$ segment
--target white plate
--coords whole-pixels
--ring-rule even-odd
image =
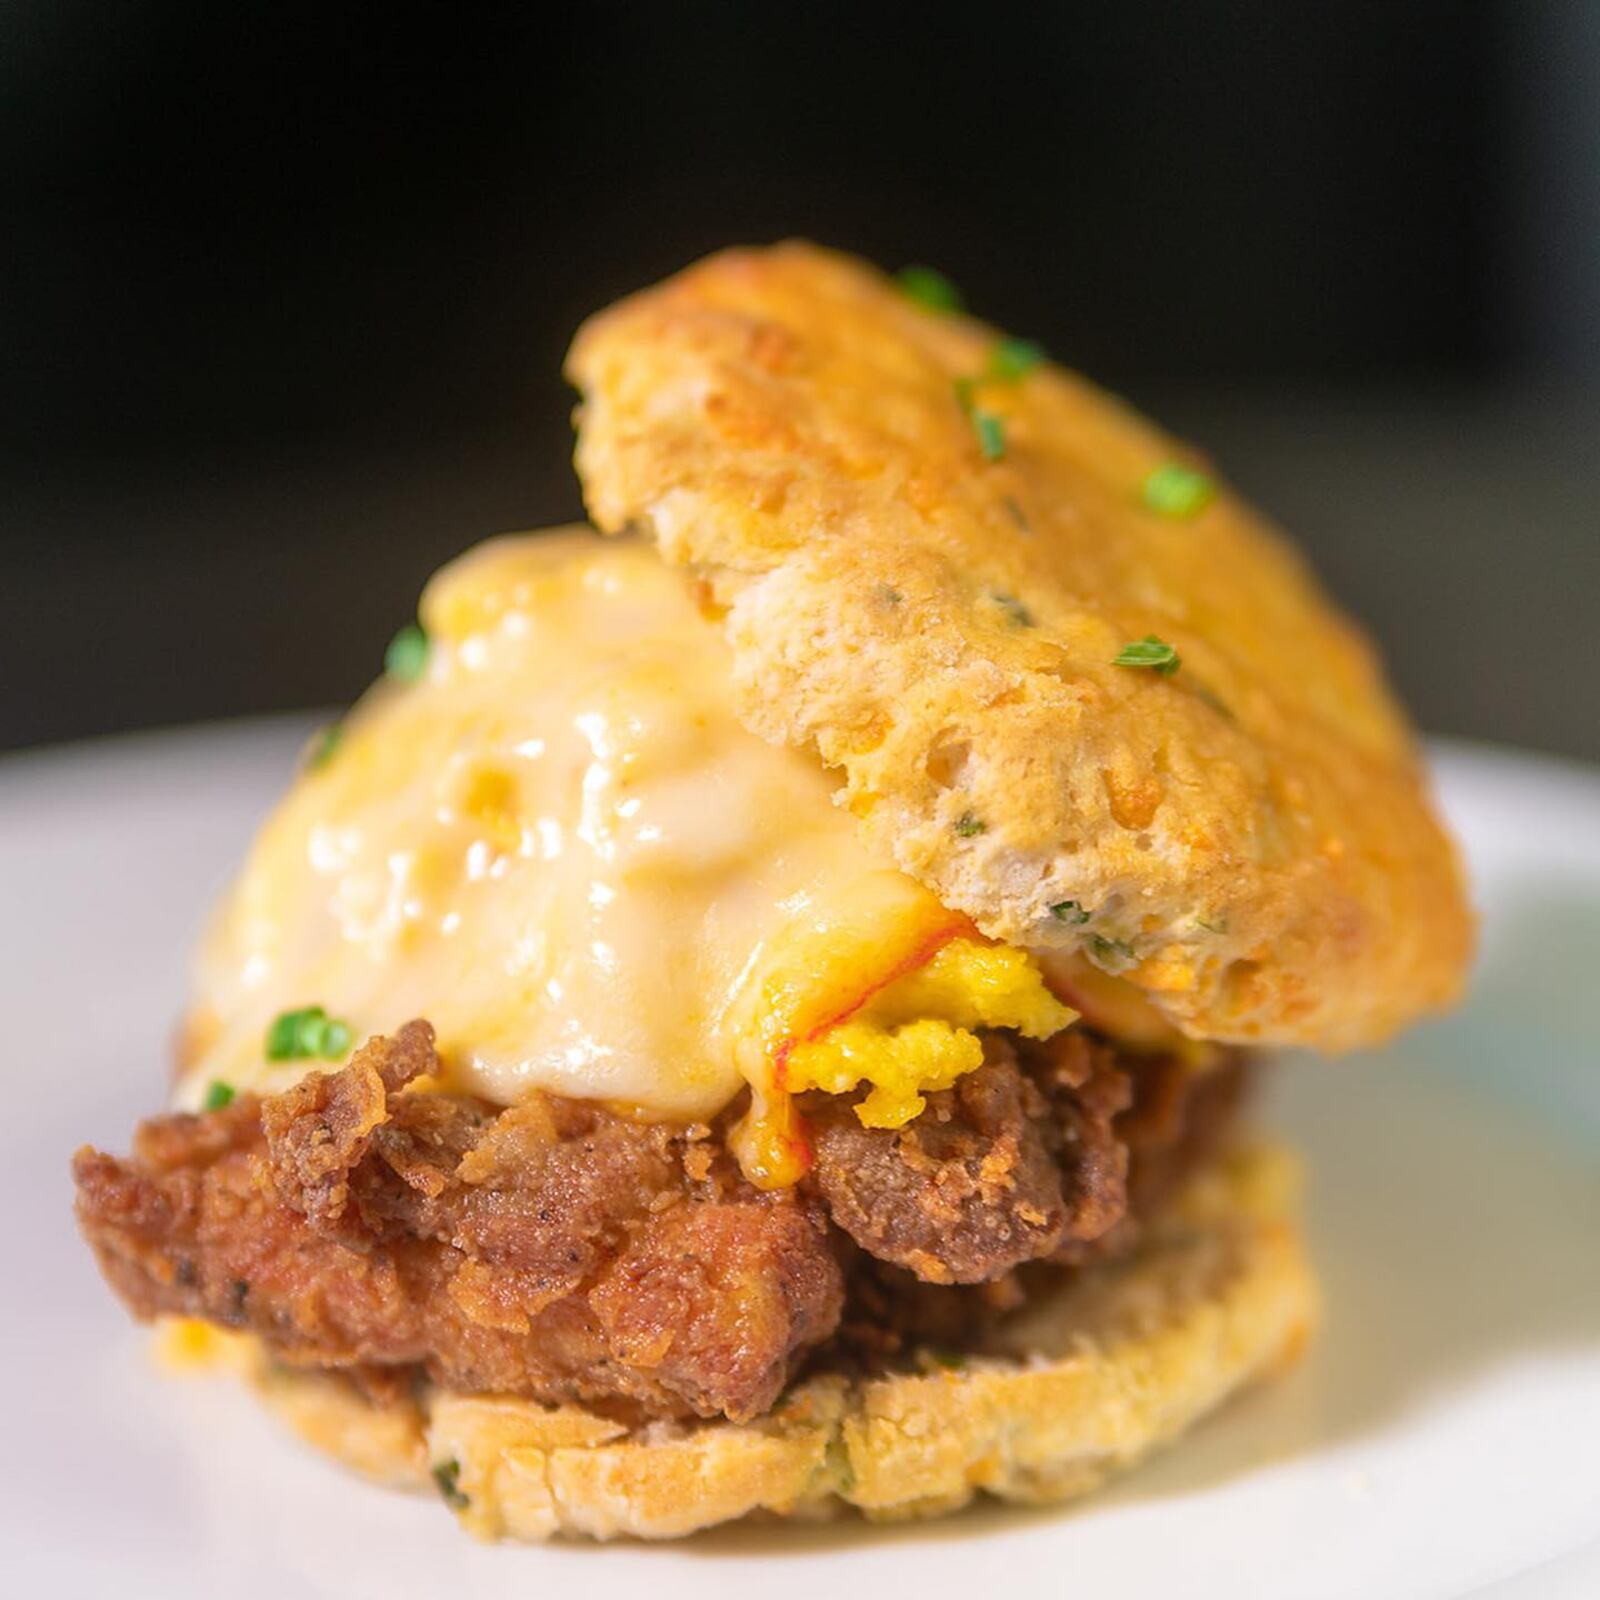
[[[1447,747],[1439,759],[1443,795],[1469,850],[1487,920],[1483,966],[1470,1006],[1380,1055],[1337,1064],[1292,1061],[1282,1071],[1271,1112],[1310,1152],[1312,1234],[1332,1309],[1324,1338],[1292,1379],[1239,1400],[1144,1470],[1074,1509],[1038,1513],[990,1508],[925,1526],[734,1529],[672,1547],[476,1547],[438,1504],[373,1489],[298,1447],[228,1382],[164,1377],[101,1284],[70,1223],[67,1155],[83,1139],[124,1149],[132,1121],[163,1097],[166,1045],[193,933],[258,816],[284,782],[306,724],[280,722],[103,744],[0,763],[0,1004],[9,1095],[0,1124],[0,1168],[6,1198],[4,1447],[0,1447],[0,1567],[7,1595],[161,1594],[166,1597],[528,1596],[570,1582],[593,1600],[642,1590],[664,1597],[735,1584],[770,1600],[870,1586],[929,1599],[996,1594],[1377,1600],[1481,1594],[1528,1600],[1600,1594],[1600,774],[1509,754]]]

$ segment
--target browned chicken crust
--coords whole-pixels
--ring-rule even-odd
[[[924,1337],[969,1338],[979,1322],[1018,1297],[1013,1268],[1131,1247],[1129,1136],[1135,1177],[1186,1149],[1183,1114],[1152,1117],[1149,1102],[1171,1097],[1185,1075],[1169,1060],[1138,1067],[1139,1097],[1110,1050],[1074,1033],[1019,1060],[998,1040],[980,1071],[895,1135],[861,1129],[846,1105],[816,1107],[817,1172],[799,1188],[765,1194],[744,1182],[717,1129],[631,1122],[590,1103],[543,1096],[504,1111],[467,1096],[408,1089],[436,1068],[431,1028],[414,1021],[390,1039],[372,1039],[341,1072],[311,1074],[277,1097],[242,1096],[221,1111],[154,1118],[139,1129],[129,1161],[85,1149],[74,1160],[80,1222],[114,1288],[139,1317],[182,1313],[255,1333],[281,1361],[341,1371],[381,1398],[423,1374],[448,1389],[580,1402],[623,1418],[719,1416],[741,1421],[765,1412],[808,1356],[887,1359]],[[862,1319],[880,1324],[867,1342],[857,1330]]]
[[[761,1196],[716,1173],[695,1185],[684,1172],[684,1135],[665,1126],[635,1127],[581,1102],[539,1099],[500,1114],[468,1097],[398,1092],[433,1064],[431,1028],[412,1022],[392,1040],[373,1039],[341,1073],[315,1074],[267,1102],[244,1096],[219,1113],[158,1118],[141,1128],[130,1163],[85,1150],[75,1160],[80,1217],[110,1282],[137,1313],[182,1312],[257,1332],[283,1360],[355,1371],[419,1366],[451,1389],[529,1394],[548,1399],[630,1403],[654,1414],[752,1416],[770,1406],[803,1351],[834,1329],[842,1301],[842,1278],[816,1203],[798,1195]],[[737,1322],[715,1311],[737,1303]]]
[[[1019,1071],[1008,1045],[992,1039],[985,1066],[961,1079],[955,1088],[930,1095],[928,1109],[904,1129],[863,1128],[849,1105],[829,1096],[812,1096],[806,1101],[816,1154],[815,1180],[834,1221],[874,1258],[905,1267],[927,1283],[984,1283],[1023,1263],[1064,1253],[1103,1236],[1126,1212],[1128,1150],[1114,1133],[1114,1117],[1132,1104],[1132,1084],[1109,1049],[1071,1031],[1028,1055],[1042,1081]]]

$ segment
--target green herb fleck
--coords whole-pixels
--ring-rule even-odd
[[[459,1487],[460,1464],[457,1460],[451,1459],[435,1464],[432,1469],[432,1476],[442,1498],[451,1509],[459,1511],[470,1507],[470,1499]]]
[[[201,1104],[203,1112],[214,1112],[226,1108],[234,1100],[236,1091],[231,1085],[221,1079],[214,1079],[207,1086]]]
[[[920,264],[903,267],[897,275],[898,286],[906,297],[925,310],[942,315],[958,312],[963,308],[962,296],[950,279],[932,267]]]
[[[1004,496],[1003,503],[1007,511],[1019,529],[1024,532],[1031,532],[1031,527],[1025,512],[1018,501],[1012,496]]]
[[[962,837],[970,837],[982,834],[986,831],[986,823],[969,810],[961,815],[955,825],[955,832]]]
[[[1135,960],[1135,952],[1131,945],[1124,941],[1095,934],[1090,943],[1094,955],[1101,960],[1119,959],[1129,961]]]
[[[890,585],[884,584],[879,587],[879,597],[883,604],[889,607],[899,606],[904,597],[900,590]]]
[[[978,407],[975,402],[976,391],[984,383],[1015,383],[1045,359],[1042,347],[1031,341],[1006,337],[992,350],[986,371],[979,375],[961,375],[952,380],[957,404],[972,426],[984,459],[990,463],[1004,459],[1007,449],[1004,419],[996,413]],[[1027,521],[1016,502],[1008,498],[1007,505],[1019,526],[1027,530]]]
[[[337,750],[342,738],[342,726],[337,723],[330,723],[319,729],[313,736],[307,747],[304,758],[305,770],[316,771],[326,766]]]
[[[937,1366],[950,1370],[963,1370],[967,1365],[968,1358],[964,1353],[947,1349],[929,1348],[926,1353]]]
[[[277,1015],[269,1026],[265,1044],[265,1054],[269,1060],[280,1060],[291,1059],[300,1054],[300,1029],[304,1014],[300,1012],[285,1012]]]
[[[1192,690],[1196,697],[1227,721],[1233,722],[1237,720],[1231,708],[1213,691],[1204,685],[1191,683]]]
[[[1052,916],[1059,921],[1076,926],[1086,923],[1090,920],[1090,914],[1075,900],[1066,900],[1053,904],[1050,908]]]
[[[386,673],[398,681],[408,683],[416,682],[426,669],[430,646],[428,637],[420,626],[413,623],[403,627],[396,633],[386,649],[384,663]]]
[[[1195,921],[1199,927],[1208,932],[1219,935],[1225,934],[1228,929],[1228,922],[1226,916],[1212,920],[1196,916]]]
[[[974,408],[971,413],[971,420],[983,458],[990,463],[1001,461],[1007,451],[1003,419],[994,413]]]
[[[953,379],[953,387],[957,404],[974,429],[982,455],[986,461],[994,462],[1004,458],[1006,444],[1003,419],[996,414],[976,407],[973,398],[979,379],[967,375]]]
[[[321,1005],[281,1013],[274,1018],[267,1031],[265,1049],[267,1059],[274,1061],[312,1059],[341,1060],[348,1051],[353,1038],[349,1023],[329,1017]]]
[[[1016,627],[1028,628],[1034,625],[1033,616],[1026,606],[1014,596],[1006,593],[994,593],[993,598],[995,603],[1007,616]]]
[[[1181,663],[1178,651],[1171,645],[1151,633],[1140,640],[1125,645],[1113,659],[1112,664],[1129,667],[1151,669],[1163,676],[1170,676],[1177,672]]]
[[[1216,488],[1212,479],[1203,473],[1177,462],[1166,462],[1152,470],[1145,479],[1141,488],[1141,499],[1146,508],[1160,515],[1177,519],[1186,519],[1197,515],[1215,496]]]
[[[988,374],[998,382],[1016,382],[1044,362],[1045,353],[1042,347],[1034,341],[1007,336],[991,353]]]

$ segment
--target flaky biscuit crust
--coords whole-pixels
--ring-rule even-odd
[[[959,1508],[980,1492],[1023,1504],[1060,1501],[1087,1491],[1176,1436],[1245,1383],[1280,1369],[1299,1355],[1316,1320],[1318,1300],[1295,1222],[1295,1164],[1281,1152],[1260,1148],[1235,1155],[1202,1177],[1129,1262],[1092,1273],[1034,1308],[1007,1335],[1005,1348],[955,1367],[929,1362],[927,1373],[859,1381],[822,1374],[797,1387],[768,1415],[750,1424],[652,1425],[637,1432],[581,1408],[433,1392],[402,1408],[374,1409],[333,1379],[269,1366],[249,1335],[210,1335],[302,1437],[365,1474],[391,1484],[423,1488],[440,1473],[462,1525],[479,1537],[539,1540],[554,1536],[673,1538],[753,1514],[814,1519],[856,1508],[872,1519],[925,1518]]]
[[[1333,606],[1280,535],[1225,488],[1192,517],[1163,516],[1141,503],[1141,486],[1156,466],[1198,458],[1113,399],[1055,366],[977,385],[964,408],[955,380],[984,373],[999,336],[976,321],[924,311],[873,269],[806,244],[724,252],[590,320],[576,339],[567,369],[583,395],[577,460],[592,517],[605,532],[640,526],[701,579],[734,647],[744,719],[762,736],[813,750],[844,775],[844,798],[879,848],[997,939],[1075,949],[1141,987],[1193,1035],[1343,1048],[1372,1041],[1457,995],[1471,951],[1471,920],[1454,852],[1432,811],[1416,748],[1365,638]],[[1172,675],[1111,664],[1123,645],[1153,633],[1177,648],[1183,665]],[[1001,419],[1004,457],[986,460],[971,407]]]

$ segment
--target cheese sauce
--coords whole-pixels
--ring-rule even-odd
[[[215,1078],[239,1088],[278,1089],[316,1062],[268,1063],[262,1041],[275,1014],[318,1004],[361,1039],[422,1015],[435,1025],[450,1084],[508,1104],[535,1089],[597,1099],[674,1121],[711,1117],[748,1083],[772,1091],[773,1058],[969,928],[911,879],[869,854],[815,762],[750,735],[733,714],[729,652],[682,579],[641,545],[574,532],[496,540],[446,567],[427,588],[420,612],[432,646],[420,681],[379,684],[347,719],[330,758],[303,776],[262,831],[200,954],[180,1103],[194,1107]]]

